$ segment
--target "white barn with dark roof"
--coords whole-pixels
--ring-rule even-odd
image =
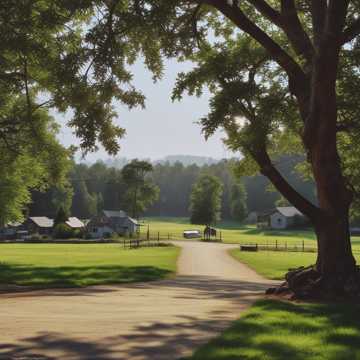
[[[279,230],[284,229],[288,229],[294,227],[302,227],[309,224],[309,219],[294,207],[290,206],[287,207],[278,207],[258,214],[257,223],[257,227],[260,228],[275,229]]]
[[[298,225],[305,222],[306,220],[305,216],[298,210],[294,207],[276,207],[269,215],[269,224],[272,229],[286,229],[291,227],[295,225]]]

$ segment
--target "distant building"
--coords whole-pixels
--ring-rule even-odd
[[[4,227],[0,228],[0,239],[2,240],[7,239],[11,239],[16,238],[16,236],[19,230],[21,230],[21,223],[13,222],[5,225]]]
[[[298,210],[294,207],[277,207],[276,208],[263,213],[258,215],[257,224],[259,228],[283,229],[286,229],[299,226],[304,226],[307,222],[307,218]]]
[[[40,216],[38,217],[29,217],[25,222],[23,225],[30,234],[51,235],[54,224],[54,220],[49,218],[45,216]]]
[[[25,229],[31,234],[47,235],[51,235],[54,227],[54,220],[45,216],[41,216],[37,217],[29,217],[21,227]],[[85,224],[80,220],[76,217],[69,217],[67,221],[65,222],[70,228],[75,229],[85,229]]]
[[[70,228],[75,229],[80,229],[80,230],[85,228],[85,223],[76,217],[69,217],[66,223]]]
[[[138,232],[140,228],[138,221],[128,216],[124,211],[120,210],[116,211],[108,210],[104,210],[101,215],[94,217],[87,225],[88,232],[90,236],[94,238],[110,236],[115,233],[121,235],[132,235]]]

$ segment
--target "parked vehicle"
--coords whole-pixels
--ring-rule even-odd
[[[192,238],[201,238],[201,231],[199,230],[187,230],[183,232],[183,237],[187,239]]]

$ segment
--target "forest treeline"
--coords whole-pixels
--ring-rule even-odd
[[[221,217],[226,220],[234,217],[232,209],[234,200],[234,188],[239,182],[243,184],[246,194],[241,194],[246,202],[247,212],[256,211],[264,211],[280,204],[286,204],[277,192],[272,190],[267,179],[260,175],[249,177],[236,178],[233,171],[234,160],[223,160],[213,164],[199,166],[194,164],[185,166],[181,162],[171,163],[167,162],[155,164],[152,171],[149,175],[154,183],[160,188],[159,197],[143,215],[148,216],[177,216],[186,217],[190,216],[189,209],[190,196],[193,185],[201,175],[208,174],[218,177],[223,186]],[[124,195],[126,191],[126,186],[122,178],[121,169],[109,166],[101,161],[92,165],[75,164],[68,176],[68,185],[58,189],[54,187],[43,193],[36,191],[32,192],[32,203],[29,209],[29,214],[33,216],[45,215],[54,217],[61,205],[69,214],[82,218],[88,218],[100,212],[104,209],[124,209],[128,208]],[[313,181],[306,181],[293,169],[302,159],[297,156],[284,156],[276,162],[278,168],[287,180],[306,197],[315,202]]]

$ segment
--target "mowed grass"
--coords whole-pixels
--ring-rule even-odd
[[[248,244],[254,244],[274,246],[277,243],[279,247],[296,247],[300,250],[302,246],[315,248],[317,246],[315,234],[311,229],[305,230],[271,230],[257,229],[255,225],[246,225],[233,221],[223,221],[215,226],[222,234],[222,239],[225,243]],[[190,224],[189,218],[163,217],[153,217],[144,219],[144,225],[141,232],[146,233],[148,225],[151,234],[155,236],[160,233],[161,237],[166,238],[170,234],[172,239],[183,239],[182,234],[184,230],[191,230],[191,229],[203,231],[204,226]],[[360,253],[360,237],[352,237],[353,250]]]
[[[102,284],[112,284],[154,280],[164,278],[176,272],[176,263],[180,248],[174,247],[166,247],[144,248],[129,250],[124,249],[118,244],[0,244],[0,284],[11,284],[47,287],[75,287]]]
[[[230,252],[233,257],[252,268],[258,273],[269,279],[282,280],[289,269],[293,269],[302,266],[307,266],[316,263],[316,253],[289,252],[271,251],[246,252],[235,249]],[[355,252],[355,256],[358,263],[360,262],[360,255]]]
[[[360,360],[360,305],[318,304],[300,304],[270,300],[261,300],[254,304],[245,314],[220,336],[198,350],[189,360],[314,360]]]
[[[289,269],[314,264],[316,260],[316,253],[287,252],[273,251],[245,252],[235,249],[230,252],[233,257],[252,268],[258,273],[269,279],[284,279],[284,275]]]

